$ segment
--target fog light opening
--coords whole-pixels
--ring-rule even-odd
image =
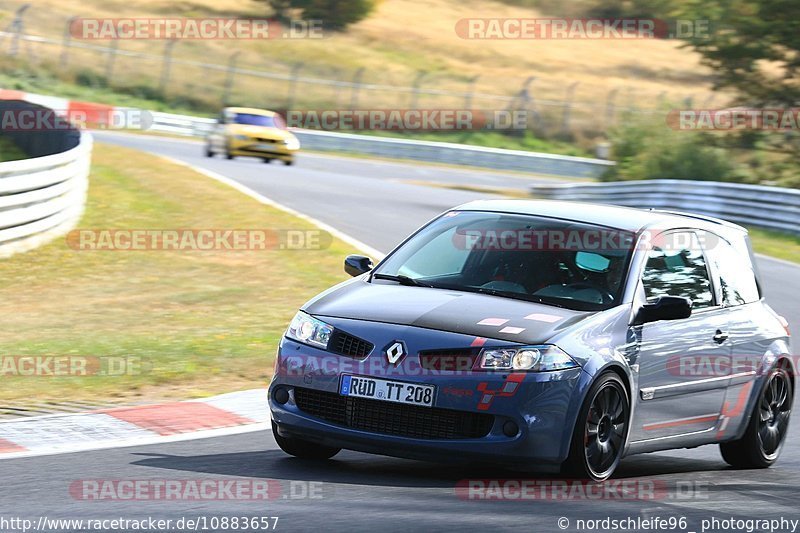
[[[508,437],[514,437],[518,435],[519,431],[519,427],[514,421],[508,421],[504,423],[502,430],[504,434]]]
[[[289,393],[287,389],[283,387],[279,387],[274,390],[273,397],[276,402],[282,405],[287,403],[289,400]]]

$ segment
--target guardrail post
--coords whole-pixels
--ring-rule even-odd
[[[165,95],[171,72],[172,54],[174,48],[178,41],[173,39],[166,43],[163,59],[162,71],[159,86],[159,91],[162,96]]]
[[[233,86],[236,69],[236,63],[240,52],[237,51],[232,54],[229,59],[228,65],[222,98],[223,107],[229,103]]]

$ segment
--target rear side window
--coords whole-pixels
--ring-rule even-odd
[[[714,300],[708,267],[698,239],[694,233],[687,232],[671,233],[664,241],[669,246],[656,246],[650,251],[643,275],[642,282],[647,301],[652,302],[661,296],[675,296],[689,298],[693,303],[694,310],[714,306]]]
[[[743,254],[727,241],[713,234],[708,234],[706,251],[719,276],[723,302],[724,306],[735,306],[755,302],[761,299],[754,271],[749,256]]]

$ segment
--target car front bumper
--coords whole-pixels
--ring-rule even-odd
[[[284,160],[291,160],[298,150],[286,147],[281,141],[273,143],[268,143],[251,140],[246,141],[236,140],[230,140],[228,143],[228,152],[233,156],[242,156],[267,157]]]
[[[360,362],[284,339],[279,350],[276,372],[270,387],[269,404],[277,430],[283,436],[299,438],[329,446],[384,455],[434,461],[468,460],[507,464],[521,469],[551,471],[567,458],[575,421],[590,380],[590,376],[578,368],[554,372],[516,374],[473,371],[421,371],[410,356],[396,367],[380,364],[383,359],[379,350]],[[359,375],[415,383],[436,385],[437,391],[434,407],[415,406],[410,409],[389,408],[396,423],[377,423],[376,419],[386,415],[385,402],[377,400],[346,400],[338,393],[342,374]],[[455,415],[461,418],[481,417],[489,429],[484,435],[472,437],[409,436],[408,427],[424,427],[438,434],[432,425],[441,422],[441,415]],[[339,417],[321,416],[298,403],[298,389],[304,398],[314,391],[314,396],[324,398],[329,414],[335,405],[348,411]],[[282,403],[276,400],[276,391],[283,389],[281,395],[289,400]],[[509,435],[509,421],[517,427],[516,434]]]

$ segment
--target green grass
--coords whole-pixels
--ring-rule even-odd
[[[328,249],[309,251],[79,251],[69,248],[61,238],[44,247],[0,261],[0,305],[4,319],[0,355],[49,355],[141,357],[146,372],[120,377],[1,377],[0,399],[73,400],[125,400],[197,397],[226,391],[264,386],[272,368],[274,354],[282,332],[298,307],[311,296],[345,278],[341,265],[342,257],[353,250],[336,240]],[[87,209],[79,227],[85,229],[142,229],[165,228],[217,229],[314,229],[310,224],[248,198],[233,189],[183,167],[144,153],[97,143],[95,149]]]
[[[0,162],[24,159],[28,157],[13,140],[7,137],[0,136]]]
[[[800,264],[800,237],[784,233],[753,228],[749,228],[749,232],[755,252],[780,259]]]
[[[136,93],[136,89],[124,89],[134,94],[124,92],[100,85],[83,85],[58,78],[43,71],[31,72],[25,69],[4,65],[0,60],[0,66],[3,70],[0,74],[0,88],[17,90],[61,97],[69,99],[122,106],[139,108],[148,110],[209,117],[214,114],[210,109],[204,112],[196,106],[186,105],[185,99],[178,97],[149,98]]]

